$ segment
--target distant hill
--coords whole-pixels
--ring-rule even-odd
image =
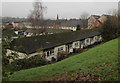
[[[75,55],[61,61],[56,63],[50,64],[45,66],[39,67],[23,70],[16,72],[10,76],[9,75],[9,80],[12,81],[46,81],[50,80],[49,81],[53,80],[57,81],[62,80],[70,80],[75,81],[73,80],[84,81],[95,81],[93,80],[101,81],[99,80],[106,81],[114,81],[118,80],[118,39],[115,39],[95,47],[87,51],[80,54]]]

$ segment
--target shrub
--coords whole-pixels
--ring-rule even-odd
[[[43,58],[39,56],[35,56],[33,57],[32,57],[28,59],[27,58],[28,67],[31,66],[31,67],[35,67],[45,65],[47,64],[47,61]]]
[[[85,49],[78,48],[77,51],[77,53],[80,53],[85,51]]]
[[[118,31],[117,18],[115,19],[115,17],[113,17],[109,18],[106,22],[105,21],[102,27],[101,33],[104,40],[106,41],[116,38],[118,36],[118,32],[116,31]],[[116,22],[112,21],[114,20],[114,18]]]
[[[63,51],[61,52],[59,52],[57,58],[58,61],[62,60],[66,58],[67,58],[68,53]]]
[[[23,70],[21,69],[26,69],[39,66],[46,65],[47,63],[47,61],[39,56],[35,56],[27,59],[23,59],[15,60],[15,61],[11,63],[11,70],[16,71]]]

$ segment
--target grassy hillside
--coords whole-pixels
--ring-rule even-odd
[[[16,72],[10,76],[9,75],[9,80],[14,81],[35,81],[57,80],[55,81],[62,80],[80,80],[78,81],[85,80],[83,81],[87,80],[91,81],[96,80],[117,80],[118,78],[118,66],[117,68],[118,62],[118,39],[116,39],[95,47],[87,51],[77,55],[71,57],[63,60],[59,62],[52,64],[40,67],[33,68],[29,69],[23,70]]]

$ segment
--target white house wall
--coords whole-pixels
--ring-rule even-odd
[[[89,39],[91,40],[91,45],[95,43],[94,37]]]
[[[72,47],[69,49],[69,53],[72,53],[73,52],[73,48]]]
[[[66,52],[66,45],[60,45],[62,46],[58,46],[54,48],[54,55],[57,56],[58,54],[58,48],[61,48],[62,47],[64,52],[65,50]]]
[[[102,41],[102,35],[99,36],[99,41]]]
[[[38,52],[30,54],[26,57],[28,58],[32,57],[36,55],[42,55],[42,52]]]
[[[18,54],[17,55],[17,57],[13,59],[23,59],[27,57],[27,54],[19,52],[14,51],[7,49],[6,56],[13,56],[13,57],[15,56],[11,54],[14,53]],[[11,62],[14,60],[10,59],[10,63]]]
[[[82,50],[85,46],[85,40],[81,40],[80,43],[80,47]]]
[[[97,42],[98,36],[94,36],[94,41]]]
[[[91,39],[90,38],[86,38],[84,42],[85,42],[85,46],[87,46],[91,44]]]
[[[77,42],[73,42],[72,46],[73,45],[72,47],[75,48],[80,48],[80,41],[75,41]],[[77,43],[78,43],[78,46],[74,45]]]

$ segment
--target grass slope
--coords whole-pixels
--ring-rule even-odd
[[[70,57],[59,62],[44,66],[23,70],[16,72],[10,76],[9,75],[9,80],[14,81],[40,81],[57,80],[90,80],[88,81],[95,80],[118,80],[118,66],[117,68],[118,62],[118,39],[115,39],[95,47],[87,51],[77,55]]]

